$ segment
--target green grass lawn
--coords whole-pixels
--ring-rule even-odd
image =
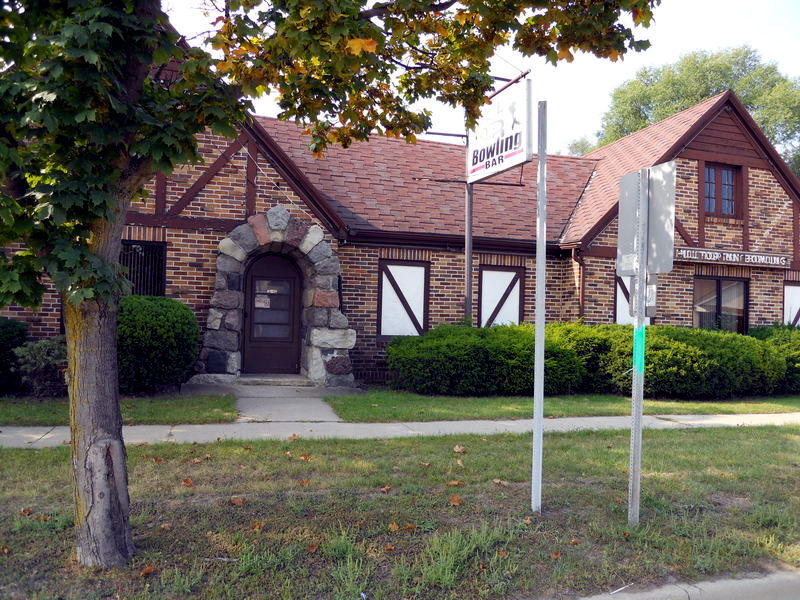
[[[133,599],[246,598],[358,600],[364,592],[370,600],[449,600],[543,596],[572,597],[608,592],[628,584],[655,585],[675,578],[688,581],[743,571],[757,571],[783,564],[800,568],[800,427],[645,431],[640,527],[627,526],[626,499],[629,437],[624,431],[587,432],[545,435],[543,515],[530,514],[530,435],[469,436],[382,440],[297,440],[154,445],[128,448],[133,536],[137,551],[133,565],[105,572],[77,567],[74,563],[69,448],[0,450],[0,598],[124,598]]]
[[[327,401],[341,418],[350,422],[386,422],[484,419],[515,419],[532,418],[532,397],[485,397],[481,398],[459,397],[425,396],[396,391],[376,390],[361,395],[326,397]],[[644,414],[732,414],[800,412],[800,396],[735,399],[728,401],[700,401],[644,400]],[[589,394],[545,398],[544,413],[546,417],[601,416],[630,415],[630,398],[611,395]]]
[[[190,396],[171,395],[152,397],[121,397],[121,407],[124,425],[144,424],[194,424],[232,422],[237,418],[235,399],[232,395],[212,395]],[[69,425],[69,408],[67,398],[62,398],[0,397],[0,425]]]

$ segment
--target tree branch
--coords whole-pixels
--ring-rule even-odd
[[[381,17],[387,14],[390,10],[396,6],[395,2],[390,2],[374,6],[373,8],[362,11],[359,14],[359,18],[366,18]],[[425,10],[419,12],[441,12],[453,6],[459,0],[450,0],[436,4],[433,4]]]

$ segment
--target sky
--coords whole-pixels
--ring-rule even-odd
[[[602,116],[609,107],[612,90],[634,77],[641,68],[670,64],[689,52],[700,50],[712,52],[746,44],[757,50],[765,61],[775,62],[784,75],[800,79],[800,2],[793,0],[665,0],[656,8],[654,21],[648,29],[637,28],[638,37],[650,40],[652,45],[645,52],[625,54],[624,60],[616,62],[578,54],[572,63],[561,62],[556,66],[546,64],[543,59],[522,57],[506,49],[500,51],[501,58],[495,61],[493,75],[512,78],[522,71],[531,69],[534,101],[546,100],[548,115],[548,152],[553,153],[565,152],[570,142],[584,136],[591,138],[600,129]],[[164,5],[174,24],[185,36],[207,29],[208,19],[202,15],[201,0],[165,0]],[[447,107],[426,103],[426,107],[433,111],[433,132],[464,133],[462,112]],[[271,116],[278,114],[270,100],[256,100],[256,113]],[[458,138],[433,137],[439,141],[454,141]]]

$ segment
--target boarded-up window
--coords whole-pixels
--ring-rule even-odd
[[[162,242],[150,242],[123,240],[120,256],[120,264],[127,268],[126,278],[133,284],[132,293],[138,295],[164,296],[165,292],[165,277],[166,243]]]
[[[418,262],[380,261],[379,266],[379,299],[378,334],[384,336],[407,335],[421,335],[428,327],[428,295],[429,263]]]
[[[796,285],[786,284],[784,287],[784,324],[796,325],[800,324],[800,282]]]
[[[523,318],[523,293],[524,269],[515,267],[481,266],[480,271],[480,289],[479,318],[481,327],[506,324],[519,324]]]
[[[633,276],[628,276],[622,277],[616,276],[616,293],[615,322],[618,324],[634,324],[634,318],[630,313],[630,295],[632,287]],[[645,325],[650,325],[650,318],[645,318]]]

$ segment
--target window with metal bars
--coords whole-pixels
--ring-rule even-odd
[[[120,264],[127,268],[126,278],[133,284],[132,294],[143,295],[161,296],[165,295],[166,264],[166,242],[151,242],[123,240],[120,256]]]

